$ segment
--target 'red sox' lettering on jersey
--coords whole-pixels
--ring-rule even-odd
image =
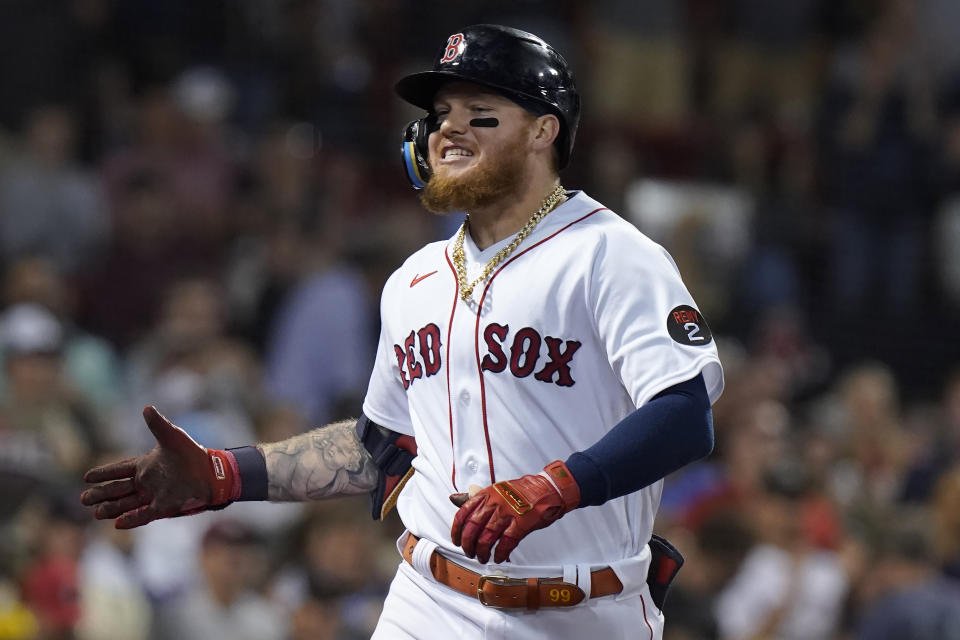
[[[415,379],[421,378],[425,375],[429,377],[434,375],[440,371],[442,363],[440,353],[441,341],[439,327],[435,324],[431,323],[416,331],[410,331],[402,345],[395,344],[394,349],[404,389],[408,389]],[[414,349],[414,345],[418,346],[419,360]]]
[[[508,348],[509,356],[503,351],[509,339],[509,326],[491,322],[484,330],[483,334],[488,352],[482,359],[481,370],[497,373],[505,371],[509,365],[510,373],[519,378],[529,376],[541,361],[542,344],[546,345],[546,352],[543,366],[534,375],[535,379],[544,382],[553,382],[558,385],[568,387],[576,383],[571,374],[571,360],[582,343],[577,340],[563,340],[549,335],[542,338],[538,331],[527,326],[516,332]]]
[[[536,380],[568,388],[575,384],[571,368],[573,357],[581,345],[581,341],[554,337],[549,335],[542,336],[538,330],[526,326],[510,337],[510,326],[492,322],[482,332],[487,351],[482,357],[481,370],[496,373],[508,371],[517,378],[525,378],[533,374]],[[403,344],[395,344],[394,349],[401,378],[406,390],[416,379],[433,376],[440,371],[442,363],[440,354],[441,340],[439,326],[433,322],[424,327],[408,333]]]

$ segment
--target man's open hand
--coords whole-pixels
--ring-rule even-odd
[[[227,452],[205,448],[197,443],[184,431],[171,423],[151,405],[143,410],[144,420],[158,443],[151,451],[144,455],[96,467],[86,472],[84,480],[90,483],[104,483],[86,490],[80,495],[83,505],[94,506],[94,514],[97,519],[115,518],[116,529],[128,529],[143,525],[157,519],[190,514],[230,502],[239,494],[239,482],[234,483],[234,470]]]

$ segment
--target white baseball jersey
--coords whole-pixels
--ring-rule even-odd
[[[569,200],[550,212],[486,282],[475,287],[472,303],[461,300],[452,259],[454,240],[432,243],[410,257],[387,281],[381,298],[381,331],[378,353],[362,411],[373,421],[417,439],[416,472],[401,493],[397,507],[404,525],[414,534],[437,543],[444,554],[477,571],[482,569],[449,540],[455,509],[447,497],[452,493],[539,472],[546,464],[592,446],[623,418],[664,389],[702,373],[712,403],[723,388],[722,371],[713,341],[669,254],[627,222],[582,192],[571,192]],[[536,575],[569,564],[605,565],[642,554],[651,535],[663,481],[599,506],[576,509],[551,525],[527,536],[511,554],[511,562],[497,567],[509,575]],[[476,278],[493,255],[512,238],[479,251],[467,234],[464,246],[469,282]]]

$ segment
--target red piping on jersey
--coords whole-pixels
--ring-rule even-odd
[[[641,593],[640,598],[642,607],[644,620],[650,631],[650,640],[654,640],[654,631],[647,617],[646,609],[645,604],[645,599]]]
[[[492,454],[492,448],[489,435],[487,414],[486,407],[484,379],[479,352],[479,337],[480,315],[487,292],[495,277],[508,265],[521,256],[556,236],[567,229],[591,216],[599,211],[606,210],[606,207],[601,207],[590,212],[578,219],[569,223],[560,229],[513,256],[499,267],[491,276],[485,286],[477,307],[477,313],[475,329],[475,352],[480,384],[482,417],[490,471],[491,485],[496,482]]]
[[[452,405],[450,381],[450,347],[453,322],[459,295],[459,279],[445,247],[445,257],[448,265],[454,278],[455,286],[455,292],[453,298],[453,303],[448,328],[446,350],[446,381],[448,393],[448,414],[452,461],[451,481],[455,490],[456,488],[456,462],[454,444],[454,433],[452,413]]]

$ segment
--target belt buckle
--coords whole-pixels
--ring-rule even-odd
[[[483,587],[486,582],[490,582],[498,586],[525,586],[527,583],[526,579],[511,578],[506,576],[494,575],[481,575],[478,580],[477,585],[477,597],[480,603],[486,607],[498,609],[516,608],[520,605],[513,606],[493,604],[486,601],[483,591]]]

